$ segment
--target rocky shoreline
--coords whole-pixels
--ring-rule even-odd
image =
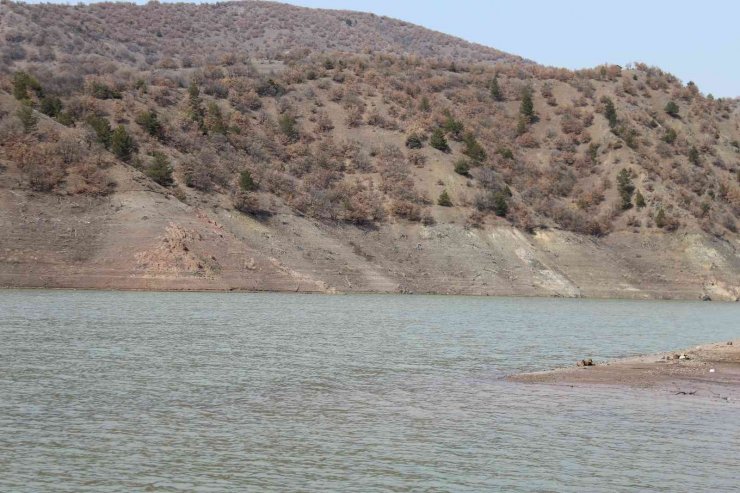
[[[545,371],[513,375],[508,378],[515,382],[579,386],[607,385],[640,388],[648,388],[683,396],[700,396],[718,399],[729,402],[740,402],[740,339],[735,340],[701,345],[682,350],[625,358],[590,364],[588,358],[576,362],[573,366]]]

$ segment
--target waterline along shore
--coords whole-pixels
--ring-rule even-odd
[[[510,380],[519,382],[578,386],[601,385],[625,386],[639,388],[651,388],[680,395],[711,397],[727,401],[740,402],[740,339],[700,345],[687,349],[619,359],[603,362],[594,361],[593,365],[584,364],[588,359],[574,362],[573,366],[569,367],[510,376]]]

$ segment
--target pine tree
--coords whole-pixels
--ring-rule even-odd
[[[674,118],[679,116],[679,107],[674,101],[670,101],[665,105],[665,110],[667,114]]]
[[[677,138],[677,134],[675,130],[672,128],[668,127],[662,139],[665,142],[669,144],[673,144]]]
[[[239,183],[241,190],[246,191],[254,191],[257,187],[250,172],[247,170],[245,170],[240,173],[240,178]]]
[[[638,189],[635,194],[635,205],[637,208],[641,208],[645,207],[646,203],[645,199],[641,192]]]
[[[534,110],[534,106],[531,88],[527,87],[522,92],[522,98],[520,106],[520,114],[525,118],[527,123],[533,123],[536,119],[536,115]]]
[[[16,114],[20,121],[23,127],[25,133],[30,133],[34,131],[38,122],[38,118],[31,107],[27,104],[22,104],[20,108],[17,110]]]
[[[507,215],[509,206],[507,200],[508,196],[505,191],[499,191],[494,196],[494,211],[496,215],[500,217],[504,217]]]
[[[496,75],[493,79],[490,86],[490,93],[492,98],[496,101],[503,101],[504,99],[503,94],[500,88],[498,81],[498,76]]]
[[[693,145],[689,151],[689,153],[688,157],[690,162],[696,166],[699,166],[701,163],[699,150],[694,146]]]
[[[617,174],[617,187],[621,200],[621,209],[626,210],[632,208],[632,198],[635,188],[632,182],[631,171],[624,168]]]
[[[107,119],[95,115],[91,115],[86,118],[86,123],[94,130],[98,142],[106,148],[109,148],[111,144],[112,130],[110,124]]]
[[[135,150],[135,143],[132,137],[129,135],[124,126],[120,125],[113,131],[111,138],[111,151],[120,159],[124,161],[129,161],[131,158]]]
[[[282,116],[280,118],[278,122],[280,131],[292,142],[298,139],[299,133],[296,124],[296,120],[293,116],[286,113]]]
[[[225,135],[229,132],[227,126],[220,108],[216,102],[209,103],[206,117],[204,125],[208,132]]]
[[[443,126],[444,130],[450,134],[454,140],[460,141],[464,126],[461,121],[455,119],[448,110],[446,113],[446,118],[445,122]]]
[[[199,128],[203,133],[207,133],[207,130],[205,126],[205,113],[200,96],[200,91],[197,83],[193,81],[189,86],[188,90],[189,98],[189,115],[192,120],[197,123]]]
[[[430,138],[430,145],[434,148],[439,150],[443,152],[448,152],[450,149],[442,129],[437,128],[433,132]]]
[[[655,221],[656,225],[658,228],[662,228],[666,226],[667,222],[665,212],[663,208],[661,207],[658,211],[655,217]]]
[[[618,119],[616,110],[613,102],[609,97],[605,97],[601,100],[604,104],[604,115],[608,122],[609,122],[610,128],[614,129],[618,123]]]
[[[421,136],[415,133],[411,133],[413,134],[408,135],[405,142],[406,147],[410,149],[419,149],[423,147],[423,142]]]
[[[477,163],[480,163],[486,159],[487,155],[484,149],[478,142],[475,137],[472,133],[468,132],[463,139],[465,144],[465,148],[462,153],[466,155],[470,158]]]
[[[469,176],[470,166],[467,160],[463,159],[460,159],[455,163],[454,170],[457,174],[459,174],[463,176]]]
[[[152,152],[153,162],[146,171],[147,176],[159,184],[166,187],[171,186],[174,182],[172,175],[172,168],[166,155],[158,151]]]
[[[25,101],[30,99],[30,96],[28,92],[29,89],[34,91],[40,97],[43,92],[41,86],[37,80],[26,72],[19,71],[14,74],[13,81],[13,94],[16,99],[20,101]]]
[[[45,96],[40,100],[39,109],[42,113],[50,117],[57,117],[62,110],[63,106],[62,102],[59,97],[53,96]]]
[[[162,138],[164,135],[163,127],[158,118],[156,111],[153,110],[140,113],[136,118],[136,123],[143,127],[147,132],[150,135],[157,138]]]
[[[449,195],[445,189],[440,195],[438,199],[437,204],[440,206],[446,207],[450,207],[453,205]]]

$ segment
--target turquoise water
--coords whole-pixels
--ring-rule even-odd
[[[0,291],[0,491],[24,492],[193,491],[332,491],[344,492],[407,491],[738,491],[740,464],[740,407],[739,403],[639,390],[515,384],[502,379],[505,375],[569,364],[585,355],[599,360],[740,337],[740,304],[370,295],[335,296],[280,294],[161,293],[45,291]]]

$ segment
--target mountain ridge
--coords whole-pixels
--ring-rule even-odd
[[[737,100],[709,98],[660,69],[640,64],[573,71],[549,67],[402,22],[367,14],[308,9],[272,3],[35,5],[0,3],[0,35],[5,39],[0,66],[0,227],[0,285],[137,289],[228,289],[339,292],[347,291],[608,297],[737,299],[740,294],[737,218],[740,208],[740,122]]]

